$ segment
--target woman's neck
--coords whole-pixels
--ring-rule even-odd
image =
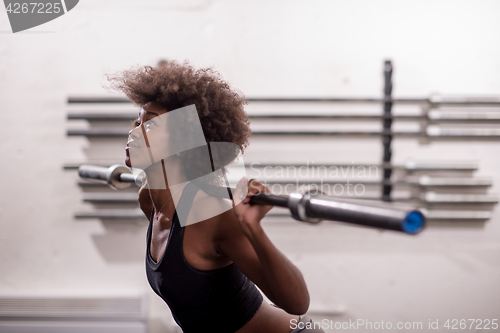
[[[169,161],[167,168],[163,159],[161,162],[155,163],[144,170],[146,174],[150,196],[155,210],[155,214],[159,217],[166,211],[172,211],[175,207],[175,203],[172,197],[172,193],[177,197],[179,189],[187,180],[183,172],[180,163],[176,163],[175,161]]]

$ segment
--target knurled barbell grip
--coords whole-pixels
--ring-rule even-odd
[[[265,205],[271,205],[281,207],[288,208],[288,197],[275,195],[264,193],[262,193],[264,192],[253,195],[250,199],[250,204]]]

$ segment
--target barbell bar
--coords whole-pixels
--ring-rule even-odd
[[[393,131],[381,130],[293,130],[283,129],[279,130],[257,129],[252,129],[252,135],[287,136],[291,135],[296,136],[337,136],[366,137],[390,135],[395,137],[408,138],[448,139],[467,139],[472,140],[476,139],[481,140],[487,139],[496,140],[500,138],[500,127],[492,127],[488,128],[482,127],[450,127],[444,126],[430,125],[420,130]],[[67,129],[67,136],[107,137],[128,137],[130,129],[129,127],[93,127],[82,129]]]
[[[466,172],[478,171],[478,161],[429,162],[420,162],[412,160],[408,160],[403,164],[396,165],[392,164],[356,164],[352,163],[338,164],[312,163],[289,163],[285,164],[281,163],[267,163],[253,162],[244,164],[246,168],[307,168],[311,167],[322,168],[355,168],[359,167],[368,168],[372,167],[383,168],[389,168],[401,170],[409,173],[425,171],[426,172],[443,171]],[[78,167],[85,164],[85,162],[69,162],[64,164],[63,169],[78,169]],[[96,160],[92,162],[96,163],[100,166],[112,165],[120,163],[116,160]]]
[[[486,111],[482,110],[462,111],[464,110],[446,110],[434,109],[425,114],[416,114],[412,115],[398,114],[392,114],[391,119],[399,121],[427,121],[435,123],[453,122],[451,123],[489,122],[500,122],[500,109]],[[315,114],[305,111],[304,114],[275,114],[269,113],[255,114],[249,113],[248,115],[251,120],[309,120],[313,121],[322,120],[336,120],[379,121],[384,119],[384,115],[378,114],[355,114],[351,113],[335,114]],[[137,118],[137,112],[131,112],[111,113],[102,111],[100,112],[74,112],[68,113],[67,118],[69,120],[106,121],[131,121]]]
[[[407,210],[386,206],[353,203],[347,200],[341,200],[323,195],[313,195],[309,193],[293,193],[289,195],[278,195],[263,193],[259,193],[251,197],[250,204],[269,205],[288,208],[295,219],[304,222],[315,224],[325,220],[337,221],[383,229],[399,231],[412,235],[419,233],[425,226],[425,216],[418,210]],[[123,189],[129,187],[132,183],[141,184],[140,175],[134,175],[128,167],[121,165],[114,165],[110,167],[103,167],[88,165],[81,165],[78,170],[79,176],[86,179],[104,182],[115,189]],[[208,186],[208,194],[227,198],[227,188],[212,186]]]
[[[416,104],[451,105],[456,106],[465,105],[500,105],[500,97],[493,96],[491,97],[472,97],[450,96],[443,96],[435,94],[429,97],[415,98],[391,98],[390,101],[403,104]],[[245,99],[249,102],[298,102],[341,103],[383,103],[387,99],[376,97],[363,97],[357,98],[347,97],[325,98],[280,98],[254,97]],[[68,104],[94,104],[101,103],[105,104],[116,103],[131,104],[130,100],[124,97],[84,97],[72,96],[68,98]]]

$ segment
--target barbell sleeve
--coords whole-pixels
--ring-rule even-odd
[[[80,177],[91,181],[95,181],[108,184],[111,187],[118,190],[124,189],[130,187],[131,183],[136,183],[138,177],[132,173],[131,169],[124,165],[115,164],[109,167],[105,167],[89,165],[82,165],[78,168],[78,172]]]
[[[308,193],[292,193],[288,195],[277,195],[265,193],[258,193],[251,197],[250,204],[263,205],[272,205],[289,209],[293,217],[297,220],[314,224],[324,220],[337,221],[378,228],[398,231],[413,235],[419,233],[425,226],[425,216],[418,210],[409,210],[394,208],[386,204],[382,206],[374,204],[360,204],[323,195],[312,195]],[[106,183],[115,189],[125,189],[133,183],[140,184],[137,180],[139,176],[134,175],[129,168],[123,165],[114,165],[109,168],[89,165],[81,165],[78,170],[80,177],[87,179]],[[214,186],[207,186],[208,191],[213,195],[224,197],[228,189]]]
[[[313,196],[309,194],[293,193],[288,196],[280,196],[264,193],[260,193],[253,196],[250,201],[251,204],[270,205],[289,208],[292,215],[297,220],[314,224],[324,220],[336,221],[378,228],[398,231],[413,235],[422,231],[425,226],[425,216],[418,210],[409,210],[379,206],[375,205],[353,203],[346,200],[341,200],[327,196]]]

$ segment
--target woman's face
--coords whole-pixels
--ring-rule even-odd
[[[126,153],[125,164],[130,167],[144,169],[153,164],[168,156],[168,134],[166,121],[166,117],[159,117],[168,111],[153,103],[149,103],[143,106],[139,113],[139,117],[134,121],[134,127],[129,133],[129,138],[125,150]]]

